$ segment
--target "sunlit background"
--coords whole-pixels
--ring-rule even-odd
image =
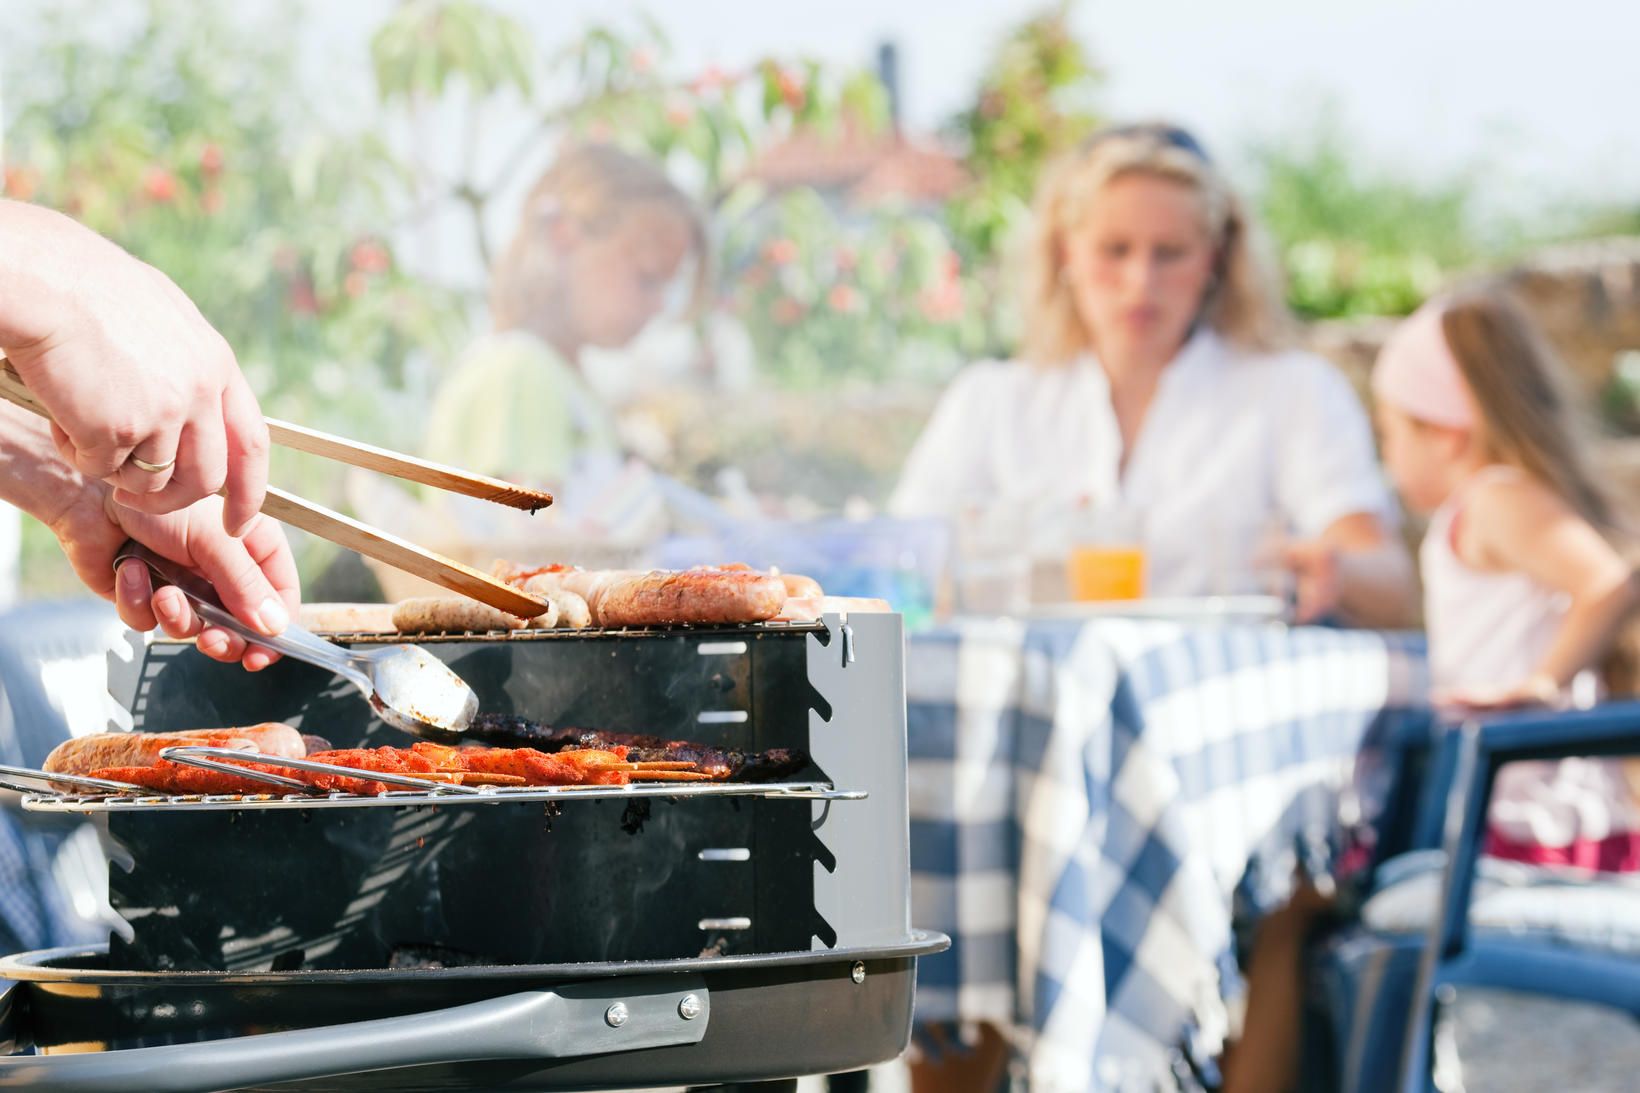
[[[1010,6],[984,2],[756,4],[734,0],[644,5],[606,2],[116,3],[11,0],[0,28],[6,194],[66,210],[169,273],[230,339],[268,414],[416,452],[433,390],[467,343],[486,329],[486,278],[528,187],[565,139],[611,141],[656,157],[709,215],[712,255],[707,309],[656,323],[636,343],[588,362],[588,379],[616,408],[627,450],[733,517],[870,517],[881,505],[942,384],[968,360],[1008,354],[1016,335],[1009,262],[1041,164],[1104,121],[1165,116],[1195,129],[1259,209],[1311,344],[1358,374],[1384,326],[1445,283],[1481,271],[1515,270],[1601,408],[1615,461],[1632,459],[1640,407],[1631,282],[1640,223],[1640,81],[1631,62],[1640,8],[1582,0],[1558,4],[1077,3]],[[69,595],[77,587],[44,529],[24,528],[20,587],[24,596]],[[278,454],[275,481],[346,510],[358,501],[328,468]],[[310,586],[336,561],[328,544],[297,543]],[[690,527],[677,520],[645,532],[647,548]]]

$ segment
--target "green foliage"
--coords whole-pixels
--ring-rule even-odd
[[[38,9],[39,47],[12,60],[6,194],[64,210],[168,274],[231,343],[267,414],[386,443],[410,444],[399,393],[407,387],[406,366],[418,350],[445,352],[461,338],[463,318],[458,299],[403,273],[391,250],[392,209],[403,189],[404,169],[373,134],[327,133],[297,92],[295,8],[285,3],[268,9],[265,21],[249,22],[230,9],[165,0],[149,0],[129,34],[87,36],[103,5],[81,2]],[[336,476],[322,466],[276,453],[275,480],[308,496],[337,503]]]
[[[295,85],[292,8],[276,7],[267,25],[247,24],[214,7],[150,0],[136,33],[110,44],[94,44],[78,29],[96,4],[51,11],[43,50],[24,60],[14,86],[8,191],[67,212],[169,274],[228,339],[269,414],[376,436],[389,428],[381,393],[405,387],[405,359],[418,347],[445,347],[460,332],[453,300],[400,271],[387,237],[403,170],[374,135],[325,133],[306,104],[289,90]]]
[[[724,240],[725,297],[765,354],[765,373],[780,385],[797,388],[834,388],[843,383],[876,384],[897,380],[942,381],[983,343],[986,333],[985,308],[941,224],[933,216],[883,210],[847,219],[812,190],[796,189],[783,196],[767,216],[744,221]]]
[[[514,20],[470,0],[406,0],[372,38],[371,51],[378,94],[384,103],[443,95],[452,78],[460,78],[474,98],[484,98],[508,88],[528,98],[533,90],[536,62],[529,34]]]
[[[1396,177],[1371,174],[1346,152],[1346,140],[1332,124],[1322,124],[1308,138],[1255,148],[1258,203],[1264,224],[1278,243],[1287,278],[1288,302],[1299,315],[1312,318],[1373,314],[1396,315],[1412,311],[1452,272],[1476,261],[1486,251],[1474,218],[1474,186],[1464,178],[1424,185]]]
[[[791,135],[840,141],[871,142],[882,136],[888,115],[887,95],[873,72],[831,69],[810,59],[765,57],[735,72],[713,67],[691,74],[676,72],[664,33],[647,21],[632,27],[598,24],[555,60],[554,75],[574,88],[561,102],[536,106],[542,132],[570,131],[585,139],[614,141],[665,160],[679,177],[696,180],[696,197],[715,214],[717,299],[745,322],[767,380],[800,388],[847,382],[873,382],[915,374],[944,376],[983,339],[985,310],[978,302],[937,209],[862,208],[801,185],[774,196],[755,180],[755,166],[766,151]]]
[[[1027,20],[1007,36],[982,78],[975,102],[952,121],[953,132],[965,143],[972,184],[950,208],[951,221],[970,258],[989,262],[1028,214],[1030,200],[1043,165],[1075,146],[1101,122],[1092,105],[1104,78],[1086,49],[1071,33],[1068,2]]]

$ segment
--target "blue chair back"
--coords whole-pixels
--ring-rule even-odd
[[[109,604],[91,600],[29,603],[0,615],[0,763],[38,768],[51,749],[74,734],[105,729],[109,704],[106,694],[106,660],[124,630]],[[70,901],[57,882],[54,867],[60,848],[80,825],[69,818],[26,813],[15,807],[15,796],[8,794],[7,807],[0,808],[0,949],[9,952],[77,942],[95,934],[90,920],[70,910]]]

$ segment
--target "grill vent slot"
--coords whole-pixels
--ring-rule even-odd
[[[751,853],[750,848],[710,848],[699,850],[697,857],[701,862],[743,862],[751,860]]]

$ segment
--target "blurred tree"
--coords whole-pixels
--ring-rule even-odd
[[[697,73],[678,73],[663,29],[651,19],[594,25],[537,67],[524,29],[473,0],[412,0],[400,7],[372,41],[378,85],[384,104],[409,112],[442,102],[462,115],[462,148],[456,176],[427,182],[425,200],[457,202],[469,210],[475,249],[487,267],[495,247],[486,234],[489,210],[543,145],[566,139],[613,141],[660,158],[710,213],[717,252],[714,304],[740,317],[752,338],[763,377],[783,385],[816,386],[849,379],[875,382],[898,375],[951,371],[965,349],[982,341],[984,312],[946,233],[941,209],[892,203],[863,206],[802,184],[775,194],[756,171],[767,151],[795,137],[858,143],[885,133],[887,94],[870,70],[837,70],[806,58],[764,57],[733,71],[711,65]],[[511,145],[495,157],[479,144],[495,134],[491,119],[507,98],[524,103],[527,125],[502,135]],[[500,163],[488,178],[472,178],[474,163]]]
[[[965,146],[972,184],[950,206],[951,221],[968,260],[994,266],[1016,229],[1026,221],[1038,176],[1045,164],[1073,147],[1102,123],[1094,105],[1105,78],[1087,49],[1076,39],[1068,22],[1073,5],[1066,0],[1051,9],[1028,19],[1006,37],[982,77],[974,103],[955,117],[950,128]]]
[[[89,34],[105,6],[84,0],[38,6],[32,17],[38,46],[11,58],[6,195],[59,208],[111,238],[175,279],[232,345],[267,414],[388,443],[411,440],[398,430],[407,368],[417,349],[444,350],[459,337],[463,319],[456,298],[404,274],[393,256],[390,211],[405,187],[405,173],[373,135],[327,133],[298,88],[295,5],[281,2],[264,9],[261,20],[225,7],[153,0],[129,11],[134,21]],[[320,465],[276,452],[275,479],[316,498],[336,502],[335,475]],[[37,530],[31,533],[31,562],[52,556]],[[302,560],[309,571],[327,554],[323,546]],[[36,588],[60,576],[35,573]]]

